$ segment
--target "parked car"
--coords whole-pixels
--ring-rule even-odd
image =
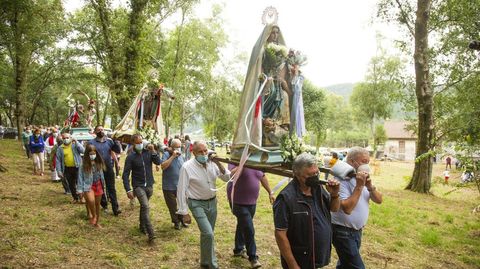
[[[18,137],[18,132],[16,128],[8,127],[4,129],[4,131],[3,138],[7,138],[14,139]]]

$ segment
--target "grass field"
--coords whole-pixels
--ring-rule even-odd
[[[151,202],[151,215],[157,236],[156,245],[148,246],[146,236],[137,231],[139,208],[137,203],[131,208],[120,180],[117,181],[117,192],[123,213],[118,217],[104,213],[101,219],[102,229],[94,229],[87,224],[84,205],[70,205],[71,197],[64,194],[60,183],[50,183],[49,177],[32,176],[32,164],[24,155],[19,142],[11,140],[0,140],[0,163],[8,169],[8,173],[0,173],[0,268],[21,268],[30,267],[55,268],[199,268],[199,232],[194,222],[190,228],[177,231],[173,229],[161,191],[161,173],[155,173],[157,182]],[[407,183],[406,177],[411,175],[414,164],[399,162],[380,163],[374,182],[384,195],[384,203],[380,205],[372,204],[368,223],[364,231],[361,251],[367,268],[480,268],[480,213],[472,213],[472,209],[480,203],[480,197],[474,186],[458,188],[454,186],[461,174],[453,171],[450,185],[441,184],[443,165],[435,165],[432,191],[433,195],[422,195],[403,190]],[[215,237],[220,268],[248,268],[249,264],[247,260],[231,257],[236,220],[229,210],[224,187],[219,192],[218,214]],[[258,254],[264,268],[280,268],[279,252],[274,239],[271,208],[267,193],[262,189],[257,208],[255,223]],[[270,182],[272,187],[282,178],[270,175]],[[333,249],[329,268],[333,268],[337,258]]]

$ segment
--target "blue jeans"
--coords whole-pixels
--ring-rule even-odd
[[[215,254],[214,237],[214,231],[217,214],[217,202],[216,198],[209,200],[200,200],[188,199],[187,203],[192,214],[196,221],[200,231],[200,255],[201,257],[200,262],[202,267],[206,267],[210,269],[214,269],[218,268],[217,258]]]
[[[235,244],[234,253],[237,254],[241,252],[245,247],[250,261],[257,259],[258,257],[256,253],[255,232],[253,222],[253,218],[255,214],[256,210],[256,205],[246,205],[232,204],[232,213],[236,216],[237,220],[236,230],[235,237]]]
[[[339,258],[336,268],[339,269],[348,269],[352,268],[357,269],[364,269],[365,267],[359,251],[361,244],[362,231],[349,228],[333,224],[332,226],[333,230],[333,244],[335,248]]]

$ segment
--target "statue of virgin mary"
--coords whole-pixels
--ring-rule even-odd
[[[289,105],[291,90],[287,82],[288,66],[286,59],[288,52],[283,36],[278,25],[274,24],[266,24],[252,51],[242,94],[236,131],[234,136],[231,155],[233,159],[240,159],[245,146],[249,147],[250,156],[249,160],[254,162],[270,164],[284,162],[280,155],[279,138],[284,134],[288,134],[290,122],[290,110]]]

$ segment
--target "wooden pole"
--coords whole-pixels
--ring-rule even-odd
[[[246,163],[244,166],[245,167],[261,171],[267,173],[293,178],[293,171],[280,166],[275,167],[269,166],[268,167],[262,166],[258,166]],[[238,161],[230,159],[231,158],[224,158],[220,157],[216,156],[218,157],[214,157],[214,159],[224,163],[225,163],[237,165],[240,163]],[[319,167],[319,171],[322,173],[331,173],[331,169],[327,168]],[[320,179],[321,183],[326,184],[327,181]]]

